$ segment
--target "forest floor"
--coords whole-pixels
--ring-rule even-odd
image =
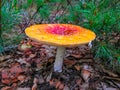
[[[120,75],[116,74],[111,71],[106,69],[103,65],[96,60],[93,59],[93,56],[90,49],[87,45],[82,45],[78,47],[72,48],[66,48],[66,52],[65,54],[63,66],[63,70],[61,73],[55,72],[53,70],[54,61],[56,52],[56,47],[52,46],[44,45],[34,42],[30,40],[27,39],[22,41],[18,48],[0,56],[0,90],[120,90]]]

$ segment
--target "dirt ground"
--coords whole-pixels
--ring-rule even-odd
[[[82,45],[78,47],[72,48],[66,48],[66,52],[65,54],[63,66],[63,70],[61,73],[55,72],[54,72],[53,68],[56,52],[56,47],[52,46],[44,45],[34,42],[30,40],[23,40],[20,45],[16,49],[6,53],[0,56],[0,90],[120,90],[120,75],[119,75],[108,70],[101,64],[96,60],[94,60],[93,56],[90,49],[87,45]]]

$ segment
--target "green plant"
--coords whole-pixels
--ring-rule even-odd
[[[12,29],[14,28],[20,23],[21,19],[21,12],[17,7],[17,1],[15,0],[2,0],[1,7],[1,18],[2,16],[1,20],[0,25],[1,23],[0,38],[0,43],[1,41],[0,47],[0,51],[1,53],[4,49],[4,46],[9,45],[11,44],[9,43],[11,43],[13,39],[12,36],[14,34],[11,34],[16,32],[16,31]]]
[[[68,21],[72,22],[70,23],[78,24],[85,27],[90,29],[94,31],[97,35],[97,40],[96,38],[95,44],[93,50],[95,57],[95,59],[98,58],[105,63],[108,63],[105,65],[109,65],[108,64],[112,66],[116,66],[120,69],[119,57],[120,51],[119,53],[120,47],[115,47],[120,45],[118,44],[119,40],[115,39],[113,40],[117,41],[116,43],[114,42],[111,43],[110,41],[111,39],[109,38],[113,38],[118,37],[120,36],[112,36],[112,33],[116,33],[119,34],[120,30],[120,1],[118,0],[111,0],[113,1],[107,0],[83,0],[86,2],[76,1],[79,3],[75,3],[74,1],[74,9],[73,6],[68,7],[68,13],[65,18],[64,16],[63,19],[63,20]],[[72,2],[71,0],[71,5],[73,5]]]
[[[16,25],[19,23],[21,15],[20,17],[20,11],[17,9],[16,2],[13,2],[17,0],[14,0],[10,1],[4,0],[2,2],[3,4],[1,10],[1,15],[2,17],[1,22],[2,28],[1,26],[3,32],[4,31],[9,32],[10,30],[11,29]]]

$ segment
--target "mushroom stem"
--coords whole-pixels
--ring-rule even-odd
[[[59,46],[61,47],[57,47],[57,51],[54,65],[54,71],[57,72],[62,72],[62,68],[63,60],[65,52],[65,47]]]

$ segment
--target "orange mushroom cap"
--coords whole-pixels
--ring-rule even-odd
[[[68,47],[77,46],[81,44],[85,44],[90,42],[90,41],[94,40],[96,36],[95,33],[89,30],[76,25],[68,24],[41,24],[37,25],[34,25],[27,28],[26,28],[25,32],[27,36],[28,36],[32,39],[44,44],[52,45],[57,46],[61,46]]]

